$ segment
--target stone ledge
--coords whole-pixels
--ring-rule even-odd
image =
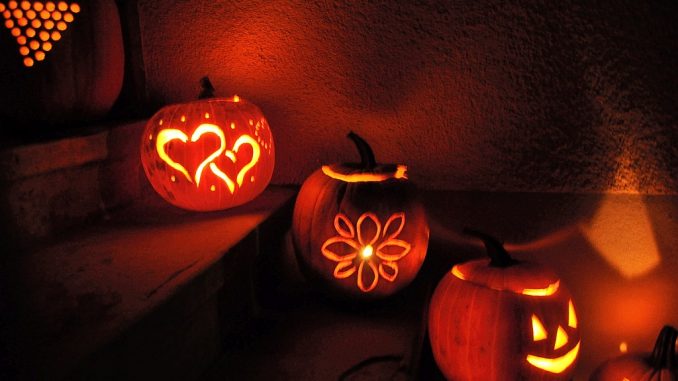
[[[258,230],[269,223],[267,230],[285,231],[289,225],[294,188],[270,187],[262,195],[247,205],[221,212],[193,213],[180,210],[160,202],[134,206],[114,215],[104,223],[89,227],[24,255],[8,275],[1,289],[9,291],[2,301],[8,324],[3,324],[4,332],[0,332],[8,347],[10,376],[32,379],[92,378],[117,379],[142,374],[159,376],[161,370],[171,376],[197,374],[218,355],[220,327],[229,322],[219,322],[217,292],[223,287],[242,289],[250,287],[251,264],[257,257],[261,246]],[[248,298],[243,294],[232,303],[248,304]],[[239,274],[232,279],[240,279],[240,283],[234,283],[228,274],[234,271]],[[247,309],[233,305],[234,311]]]
[[[51,142],[8,148],[0,152],[0,223],[11,238],[13,246],[25,247],[30,246],[37,240],[47,239],[82,224],[105,216],[113,210],[131,204],[134,200],[149,197],[150,191],[144,182],[138,151],[138,144],[145,122],[140,120],[90,135],[67,138]]]

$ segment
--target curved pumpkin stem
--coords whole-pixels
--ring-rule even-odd
[[[211,98],[215,97],[214,93],[215,89],[211,83],[211,82],[207,76],[200,78],[201,91],[199,95],[198,94],[198,99],[204,99]]]
[[[671,326],[666,325],[662,328],[656,341],[650,361],[650,363],[655,370],[664,369],[669,369],[673,370],[676,366],[675,362],[676,354],[676,343],[678,339],[678,330]]]
[[[352,140],[356,147],[360,155],[361,159],[361,168],[370,170],[376,168],[376,160],[373,151],[367,142],[362,138],[358,135],[351,131],[347,136],[348,138]]]
[[[490,258],[490,266],[504,268],[518,263],[518,261],[514,260],[508,253],[503,246],[502,242],[495,238],[483,232],[471,228],[465,227],[463,233],[482,240],[486,248],[486,252]]]

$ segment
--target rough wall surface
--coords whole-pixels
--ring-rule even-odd
[[[409,163],[410,177],[425,188],[510,191],[678,193],[678,5],[672,0],[650,2],[626,0],[612,2],[528,1],[519,4],[488,0],[394,2],[386,1],[253,0],[249,1],[205,0],[138,0],[149,97],[160,104],[192,100],[197,95],[199,77],[208,74],[223,97],[235,93],[260,105],[274,130],[278,154],[274,183],[300,183],[322,163],[357,160],[357,155],[344,135],[352,129],[371,142],[379,161]]]

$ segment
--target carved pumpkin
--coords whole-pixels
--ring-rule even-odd
[[[678,336],[678,331],[674,328],[670,326],[664,326],[657,339],[652,353],[642,354],[626,354],[610,360],[601,365],[593,374],[590,379],[592,381],[618,381],[622,380],[633,381],[674,381],[678,380],[678,358],[676,355],[676,347]]]
[[[199,211],[211,211],[224,209],[243,204],[253,199],[265,189],[272,176],[275,158],[273,137],[267,121],[258,107],[235,95],[230,98],[211,98],[164,107],[149,120],[141,139],[141,159],[147,177],[158,194],[171,204],[185,209]],[[208,80],[203,79],[204,89],[202,98],[207,98],[213,90]]]
[[[423,207],[417,200],[414,186],[407,179],[405,165],[377,165],[372,150],[366,142],[354,133],[350,133],[349,137],[356,145],[363,161],[359,164],[344,164],[326,165],[312,174],[303,184],[296,201],[293,218],[293,234],[299,264],[305,274],[327,290],[335,291],[338,296],[368,299],[390,295],[401,289],[413,280],[422,264],[426,254],[429,232]]]
[[[93,120],[103,117],[110,109],[120,92],[123,78],[124,54],[121,29],[117,6],[113,0],[88,0],[82,1],[2,1],[0,7],[5,30],[0,30],[0,116],[5,124],[40,126]]]
[[[429,334],[435,361],[448,380],[570,380],[580,348],[580,339],[574,303],[570,294],[555,273],[541,265],[512,259],[497,240],[480,232],[465,230],[470,234],[483,239],[491,260],[476,260],[456,265],[439,283],[432,298],[429,313]]]

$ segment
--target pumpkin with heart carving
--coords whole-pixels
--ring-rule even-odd
[[[220,210],[243,204],[253,199],[264,190],[272,177],[275,155],[273,137],[267,121],[257,106],[237,96],[229,98],[212,98],[164,107],[149,120],[142,136],[141,149],[141,160],[148,179],[158,194],[171,204],[188,210],[205,211]]]

